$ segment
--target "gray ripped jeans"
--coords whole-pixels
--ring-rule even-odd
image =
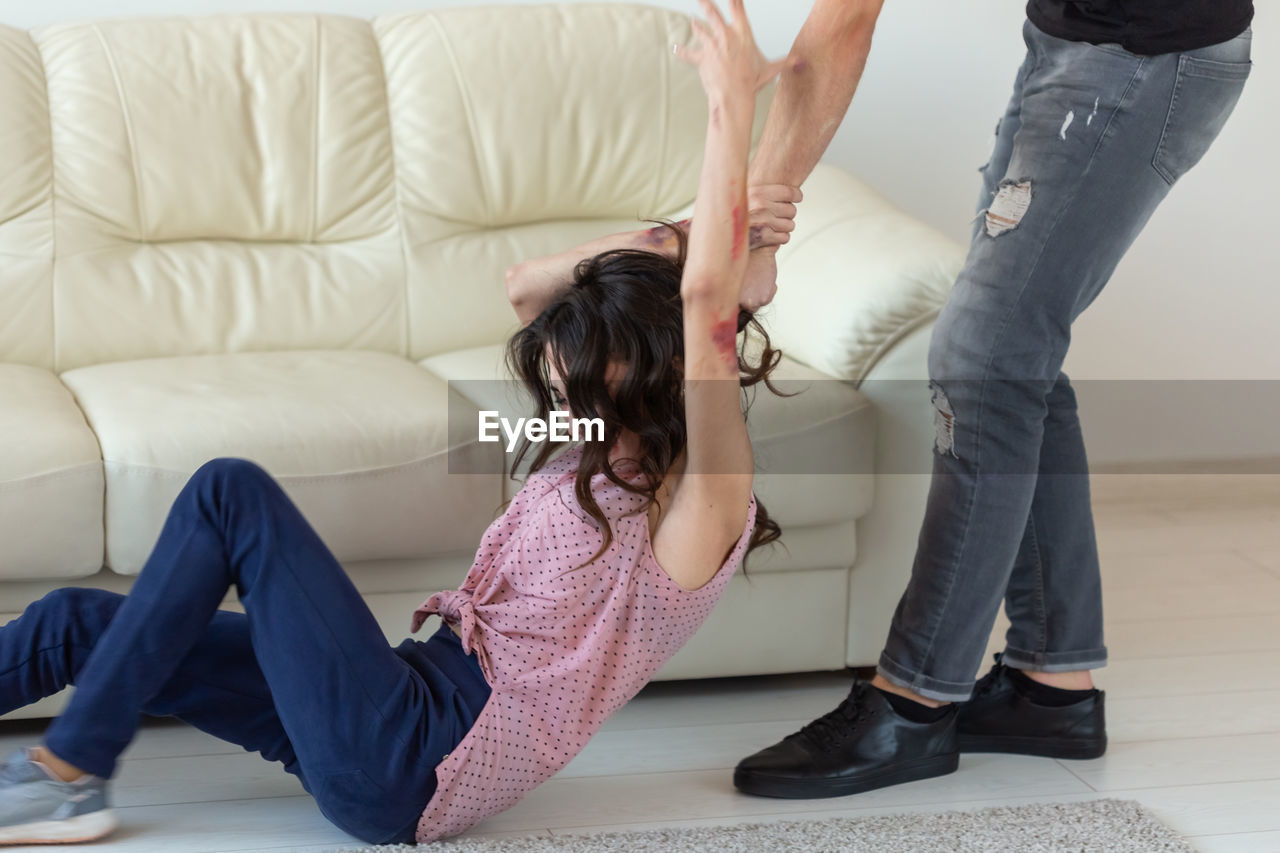
[[[1228,42],[1193,51],[1143,57],[1114,45],[1093,45],[1050,37],[1028,22],[1023,30],[1028,49],[988,164],[969,256],[933,332],[928,362],[938,430],[930,492],[911,578],[895,614],[878,670],[887,680],[937,700],[967,700],[1002,599],[1011,622],[1003,661],[1014,667],[1048,672],[1093,669],[1105,664],[1099,563],[1091,511],[1086,459],[1073,390],[1062,368],[1074,319],[1093,301],[1174,182],[1201,159],[1233,110],[1250,70],[1250,31]]]

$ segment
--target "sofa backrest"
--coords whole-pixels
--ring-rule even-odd
[[[0,360],[65,370],[113,360],[256,350],[359,348],[422,357],[498,341],[513,328],[501,274],[510,263],[649,217],[669,215],[691,201],[700,165],[706,107],[696,74],[671,56],[670,44],[689,39],[686,16],[646,6],[576,5],[458,9],[390,15],[368,21],[329,15],[270,14],[130,19],[56,25],[28,33],[0,26],[0,327]]]

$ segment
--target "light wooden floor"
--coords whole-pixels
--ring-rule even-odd
[[[1108,695],[1111,748],[1102,760],[1074,762],[1006,756],[964,756],[957,774],[844,799],[803,801],[757,799],[734,793],[728,773],[736,761],[833,707],[847,693],[848,675],[831,674],[654,684],[614,717],[575,762],[513,809],[486,822],[473,834],[493,836],[698,825],[822,816],[876,814],[1116,797],[1140,800],[1203,851],[1280,851],[1280,478],[1258,476],[1216,481],[1192,477],[1169,478],[1145,489],[1098,489],[1095,507],[1106,580],[1108,638],[1113,663],[1097,676]],[[297,783],[277,766],[177,724],[150,724],[127,753],[113,791],[123,829],[93,850],[179,853],[201,851],[325,851],[354,842],[327,824]],[[39,730],[22,722],[0,724],[0,749],[31,742]]]

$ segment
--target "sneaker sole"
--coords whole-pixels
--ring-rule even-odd
[[[1066,738],[1050,738],[1023,736],[989,735],[971,735],[959,734],[958,747],[961,753],[999,753],[1018,754],[1052,758],[1088,760],[1100,757],[1106,752],[1107,738],[1085,740]]]
[[[960,753],[950,753],[896,764],[874,772],[848,778],[826,779],[796,779],[769,775],[751,771],[735,770],[733,782],[736,788],[745,793],[760,796],[793,799],[808,799],[847,796],[890,786],[949,774],[957,770]]]
[[[0,844],[6,845],[27,844],[58,844],[81,843],[99,839],[113,831],[118,822],[110,809],[103,809],[94,812],[65,819],[36,822],[0,828]]]

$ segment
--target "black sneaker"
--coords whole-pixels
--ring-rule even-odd
[[[741,761],[734,772],[734,786],[748,794],[784,798],[814,798],[844,796],[911,781],[949,774],[958,768],[954,708],[934,723],[914,723],[897,714],[882,693],[865,681],[855,681],[848,697],[835,709],[780,742]]]
[[[1104,692],[1094,689],[1087,698],[1069,705],[1055,707],[1036,703],[1023,694],[1013,679],[1012,670],[1001,662],[1001,654],[996,654],[994,668],[977,683],[972,698],[959,706],[957,725],[959,750],[963,752],[987,752],[1012,753],[1066,759],[1091,759],[1105,754],[1107,742],[1105,727]]]

